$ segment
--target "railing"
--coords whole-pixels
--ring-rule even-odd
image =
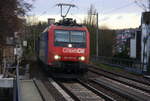
[[[21,101],[20,88],[19,74],[19,63],[17,63],[16,68],[16,77],[14,81],[14,96],[13,101]]]
[[[97,57],[98,56],[93,56],[92,59],[93,62],[96,62],[109,65],[119,67],[127,70],[133,72],[140,74],[143,72],[143,63],[142,65],[141,61],[135,60],[123,59],[111,57],[105,57],[101,56]]]
[[[21,101],[21,100],[20,96],[21,98],[20,91],[20,87],[19,74],[19,64],[18,62],[16,69],[16,76],[17,88],[17,93],[18,97],[17,95],[17,101]]]

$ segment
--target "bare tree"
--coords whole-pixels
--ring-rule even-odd
[[[85,24],[95,26],[96,22],[96,12],[97,12],[94,6],[95,5],[90,5],[90,8],[89,8],[87,17],[84,21]]]
[[[23,20],[22,22],[22,18],[25,14],[25,13],[31,9],[31,5],[27,3],[23,0],[1,0],[0,3],[0,35],[1,39],[0,40],[0,44],[2,44],[7,36],[12,36],[14,32],[19,30],[21,28]]]
[[[99,56],[112,56],[113,54],[112,55],[114,40],[115,42],[115,30],[111,30],[106,26],[102,26],[104,27],[99,28],[98,35],[99,33],[98,37],[99,35],[98,40],[99,38],[98,46],[99,44]],[[92,5],[91,5],[88,11],[88,15],[86,19],[85,17],[84,23],[87,27],[90,33],[90,43],[91,51],[91,55],[95,55],[96,53],[96,12],[97,12],[94,6]]]

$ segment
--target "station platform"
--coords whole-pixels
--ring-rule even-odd
[[[3,78],[3,75],[0,75],[0,88],[13,88],[13,83],[14,79],[12,78]]]
[[[21,101],[43,101],[41,96],[33,81],[34,80],[20,80],[20,91]]]

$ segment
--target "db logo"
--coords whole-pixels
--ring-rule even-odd
[[[81,48],[76,49],[64,48],[63,49],[63,53],[85,53],[85,49],[79,49]]]

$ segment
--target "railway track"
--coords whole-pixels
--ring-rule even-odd
[[[109,71],[102,69],[94,65],[89,65],[88,68],[89,66],[89,70],[94,69],[98,71],[99,71],[110,74],[120,77],[130,80],[143,84],[150,86],[150,81],[147,80],[143,78],[144,79],[142,79],[131,77],[121,74]],[[91,69],[91,67],[92,67],[92,68]]]
[[[43,70],[43,73],[40,67],[38,71],[36,68],[37,73],[33,75],[35,79],[36,78],[39,80],[34,80],[34,82],[39,91],[41,96],[42,96],[43,101],[77,101],[84,101],[82,100],[91,101],[117,101],[107,95],[107,93],[103,93],[100,91],[91,87],[80,80],[79,80],[72,82],[64,82],[56,80],[55,81],[48,76]],[[75,92],[71,92],[74,90],[71,88],[75,88],[74,91]],[[83,91],[80,90],[84,89],[83,90]],[[46,98],[49,97],[51,98]],[[68,87],[70,88],[67,88]]]
[[[71,82],[67,81],[68,82],[64,81],[58,81],[57,79],[56,83],[52,78],[47,78],[49,79],[44,81],[35,79],[33,80],[36,87],[37,88],[42,100],[40,101],[117,101],[106,94],[101,92],[89,85],[80,80],[76,80]],[[59,95],[57,94],[53,95],[52,96],[52,92],[56,92],[57,89],[57,93],[59,93]],[[52,89],[50,90],[49,88],[52,84],[53,91]],[[58,96],[62,98],[57,98]]]
[[[103,78],[99,78],[101,79],[96,79],[92,80],[94,79],[90,80],[90,81],[95,83],[102,87],[103,87],[112,91],[115,92],[121,96],[122,96],[130,100],[131,101],[149,101],[150,97],[150,94],[144,92],[137,89],[135,89],[131,87],[125,85],[111,80],[109,79]]]
[[[137,82],[130,79],[125,78],[123,77],[119,77],[117,74],[117,76],[110,73],[101,71],[97,69],[93,69],[89,68],[89,71],[96,74],[97,76],[97,78],[93,79],[89,79],[89,81],[93,82],[91,83],[96,83],[98,85],[103,86],[103,87],[113,91],[119,94],[120,95],[130,99],[130,100],[139,101],[148,101],[150,98],[150,88],[149,84],[145,84],[145,82],[143,85],[143,82]]]
[[[50,78],[44,74],[40,74],[42,78],[39,78],[43,84],[48,91],[49,92],[41,91],[40,91],[41,93],[42,98],[45,99],[42,101],[84,101],[82,100],[89,101],[148,101],[150,98],[149,92],[148,89],[144,91],[144,90],[136,88],[118,81],[114,79],[109,78],[104,76],[105,73],[106,75],[106,71],[103,75],[99,74],[97,74],[95,73],[99,71],[97,70],[96,69],[94,74],[94,72],[91,72],[95,75],[97,75],[97,77],[91,78],[86,81],[88,82],[84,82],[84,80],[78,80],[70,82],[65,81],[55,80],[55,81]],[[41,88],[39,83],[38,85],[40,90],[43,90],[42,87]],[[52,96],[52,99],[50,98],[43,97],[46,96]],[[51,93],[49,94],[44,94],[46,93]],[[45,75],[45,76],[42,77],[42,75]],[[111,77],[115,77],[113,76],[111,75]],[[47,99],[51,99],[51,100],[47,100]],[[117,78],[116,78],[116,79],[120,80]],[[145,87],[144,85],[143,88]],[[37,76],[39,77],[39,75]],[[44,77],[44,81],[43,79]],[[138,84],[137,86],[139,86]]]
[[[138,82],[128,79],[121,77],[111,74],[101,71],[97,71],[93,69],[88,70],[91,72],[105,77],[119,82],[125,84],[134,88],[139,89],[145,92],[150,93],[150,86],[149,85]]]
[[[116,101],[116,100],[108,96],[108,95],[101,92],[94,88],[89,85],[88,85],[80,80],[76,80],[78,81],[65,82],[67,81],[63,82],[65,81],[56,81],[57,83],[64,91],[65,92],[71,97],[73,101]]]

